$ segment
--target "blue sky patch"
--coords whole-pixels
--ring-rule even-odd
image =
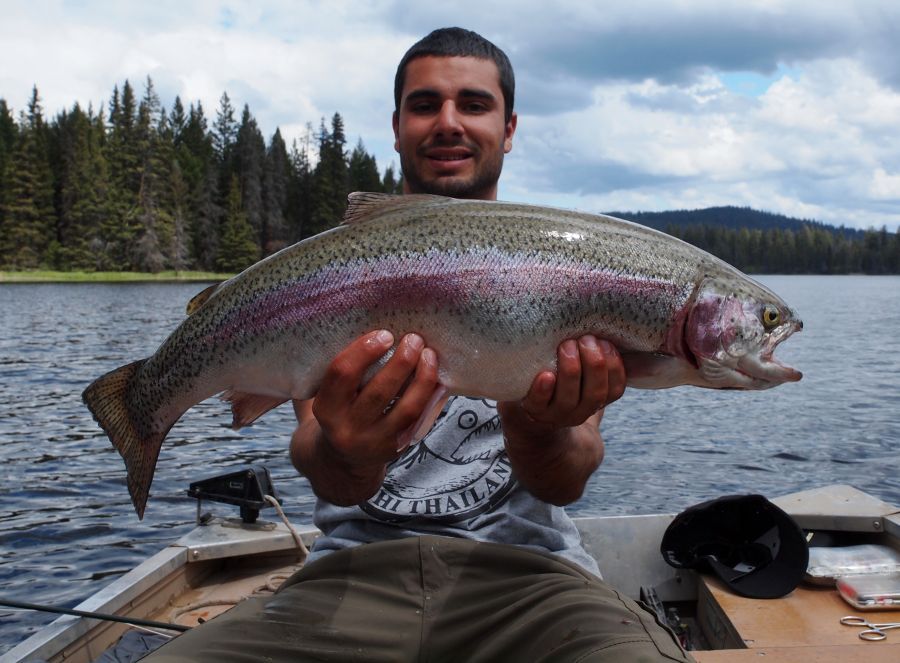
[[[796,78],[800,75],[800,69],[780,65],[772,74],[767,75],[749,71],[725,72],[718,75],[722,83],[732,92],[745,96],[757,98],[766,92],[771,85],[787,75]]]

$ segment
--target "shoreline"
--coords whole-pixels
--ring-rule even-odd
[[[200,282],[221,281],[231,278],[234,274],[207,272],[185,271],[165,271],[157,273],[131,272],[66,272],[46,270],[36,270],[34,271],[0,271],[0,284],[9,283],[77,283],[94,282],[103,283],[140,282]]]

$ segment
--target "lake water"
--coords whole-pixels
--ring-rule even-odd
[[[254,462],[268,465],[291,520],[309,523],[314,500],[307,482],[294,471],[286,455],[294,422],[291,408],[285,405],[242,432],[231,431],[227,405],[213,399],[191,410],[172,430],[161,454],[145,519],[138,521],[126,492],[124,465],[81,402],[80,393],[91,380],[110,369],[150,354],[184,316],[184,304],[204,286],[195,284],[0,284],[0,597],[71,607],[191,528],[197,503],[185,495],[189,482]],[[630,390],[607,414],[603,427],[608,455],[581,500],[569,508],[574,515],[673,512],[709,498],[735,492],[759,492],[771,496],[832,483],[847,483],[900,505],[900,277],[760,276],[801,314],[806,328],[779,348],[778,357],[805,372],[803,381],[764,392],[719,392],[686,387],[657,392]],[[0,654],[55,616],[0,608]]]

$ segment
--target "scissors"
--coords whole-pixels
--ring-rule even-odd
[[[858,635],[860,639],[871,641],[878,641],[886,639],[887,635],[884,631],[897,628],[900,628],[900,622],[884,623],[872,623],[863,617],[857,616],[845,616],[840,619],[840,623],[847,626],[866,627]]]

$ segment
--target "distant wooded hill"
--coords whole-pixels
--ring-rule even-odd
[[[747,272],[762,273],[787,273],[844,274],[849,273],[900,274],[900,233],[889,233],[886,228],[863,230],[828,225],[817,221],[798,219],[744,207],[724,206],[704,209],[657,212],[609,212],[610,215],[636,222],[671,234],[705,250]]]
[[[629,220],[663,231],[670,226],[679,226],[708,225],[734,229],[746,228],[750,230],[770,230],[779,229],[797,232],[808,226],[817,227],[853,238],[862,238],[864,231],[843,226],[837,227],[813,220],[801,219],[773,213],[755,210],[749,207],[720,206],[702,209],[688,210],[677,210],[658,212],[610,212],[609,215]]]

